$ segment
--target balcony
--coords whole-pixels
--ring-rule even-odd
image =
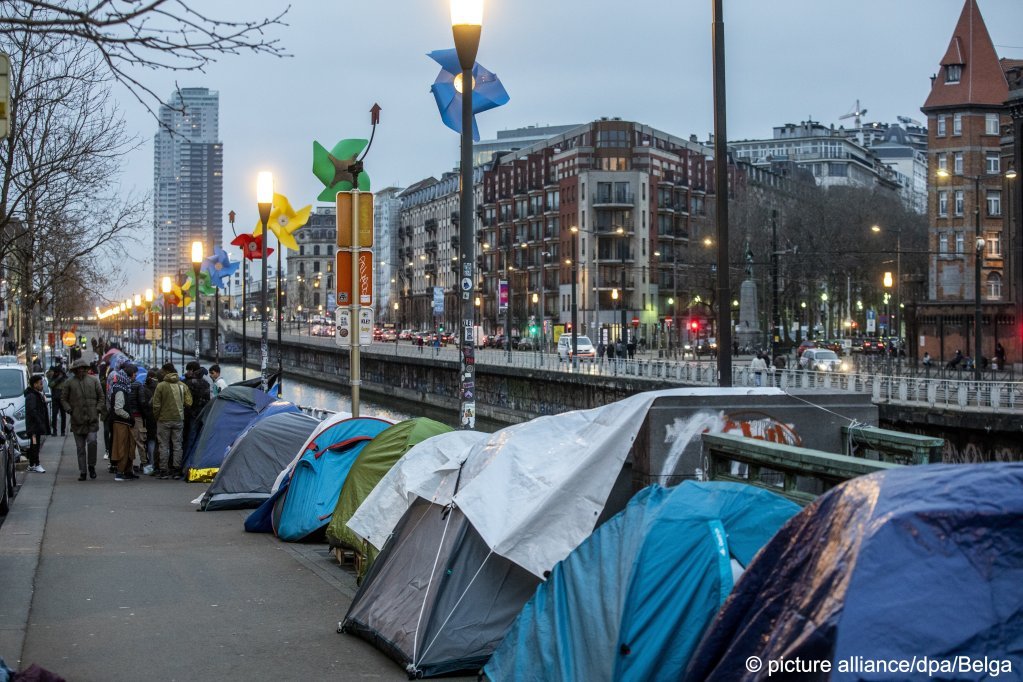
[[[437,271],[437,264],[429,263],[424,266],[424,274],[435,275]]]
[[[594,233],[599,236],[616,235],[616,230],[620,227],[627,233],[633,233],[634,225],[633,219],[630,217],[625,220],[613,224],[609,223],[605,223],[599,220],[594,228]]]
[[[426,220],[424,224],[424,228],[427,233],[435,233],[437,230],[437,221],[434,217]]]
[[[436,253],[438,246],[437,241],[430,241],[425,244],[424,248],[427,253]]]
[[[631,192],[598,192],[591,196],[591,204],[595,207],[605,206],[608,207],[633,206],[635,202],[635,195]]]

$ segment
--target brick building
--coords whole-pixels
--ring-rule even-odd
[[[976,269],[979,257],[982,356],[992,358],[997,344],[1002,343],[1010,360],[1020,361],[1019,272],[1018,179],[1010,179],[1013,150],[1018,150],[1010,113],[1008,72],[1020,65],[1010,60],[999,60],[976,1],[966,1],[922,110],[928,118],[928,168],[929,270],[927,298],[909,318],[916,320],[907,331],[911,349],[946,361],[958,350],[969,356],[974,356],[974,314],[978,291],[975,285]],[[1017,210],[1009,210],[1015,201]]]

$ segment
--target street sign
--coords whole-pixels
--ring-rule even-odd
[[[638,327],[640,323],[640,319],[637,317],[633,317],[631,321],[632,322],[632,326],[637,327]]]
[[[339,192],[336,196],[336,211],[337,245],[343,248],[351,248],[352,218],[352,192]],[[359,192],[359,247],[368,247],[373,246],[373,194],[369,192]]]
[[[336,309],[336,345],[343,348],[351,347],[352,343],[352,336],[351,313],[349,308],[345,307]]]
[[[372,342],[372,334],[374,317],[372,308],[364,307],[359,310],[359,344],[369,346]]]
[[[337,251],[336,256],[337,306],[346,306],[352,304],[352,286],[351,251]],[[371,251],[365,250],[359,252],[359,300],[357,304],[367,306],[372,305],[373,281],[373,255]]]
[[[444,312],[444,291],[442,287],[433,287],[433,315],[442,315]]]
[[[77,338],[75,332],[67,331],[62,336],[62,342],[64,346],[69,348],[75,346],[77,342]]]

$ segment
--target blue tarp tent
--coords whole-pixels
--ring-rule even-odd
[[[344,419],[335,423],[316,434],[292,464],[284,482],[272,496],[250,515],[245,524],[246,530],[253,532],[268,532],[272,529],[283,541],[300,541],[326,528],[330,521],[348,472],[359,453],[375,436],[393,424],[387,420],[365,417]]]
[[[1018,679],[1023,659],[1023,463],[912,466],[861,477],[842,484],[806,508],[773,538],[749,568],[692,657],[685,679],[695,682],[764,679],[764,674],[749,672],[746,659],[755,655],[765,663],[778,660],[831,661],[835,669],[828,675],[808,676],[804,679],[859,680],[923,679],[966,680]],[[920,664],[958,667],[906,671],[863,668],[868,664],[915,661]],[[981,667],[966,670],[958,666],[962,657]]]
[[[290,402],[276,401],[269,395],[256,388],[234,385],[225,389],[205,406],[198,418],[199,434],[186,454],[184,466],[188,481],[211,481],[235,439],[256,419],[283,412],[299,412],[298,408]]]
[[[686,482],[676,488],[648,487],[636,495],[622,512],[603,525],[552,570],[548,581],[541,583],[486,666],[486,675],[492,680],[677,680],[703,633],[732,589],[733,579],[782,525],[800,510],[797,504],[766,490],[742,484]]]

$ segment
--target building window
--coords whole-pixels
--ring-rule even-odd
[[[947,216],[948,208],[948,192],[943,190],[938,192],[938,215],[943,217]]]
[[[1000,299],[1002,296],[1002,279],[999,273],[993,272],[987,276],[987,294],[989,299]]]
[[[963,152],[954,152],[953,157],[953,172],[957,174],[963,174]]]
[[[1001,206],[1001,190],[989,190],[986,192],[987,214],[990,216],[1000,216],[1002,211]]]
[[[313,248],[313,255],[318,256],[320,255],[320,246],[316,244]]]
[[[947,233],[942,232],[938,234],[939,249],[939,253],[943,254],[947,254],[949,250],[949,242]]]
[[[964,212],[964,193],[961,189],[954,192],[954,212],[956,216],[962,216]]]
[[[955,233],[955,252],[958,254],[962,254],[965,252],[964,247],[965,247],[964,234],[961,230]]]
[[[989,113],[985,115],[985,134],[992,135],[999,135],[1000,133],[999,115],[995,113]]]
[[[320,262],[318,261],[314,261],[313,264],[313,272],[320,272]]]
[[[996,233],[988,235],[986,239],[987,251],[988,257],[995,258],[1002,258],[1001,241],[1000,234]]]
[[[320,304],[320,296],[319,292],[314,292],[313,295],[313,305],[317,308]]]
[[[946,116],[937,116],[937,136],[942,137],[946,136]]]
[[[962,135],[962,113],[955,113],[953,116],[953,135]]]
[[[947,153],[943,152],[939,152],[937,155],[937,168],[943,170],[947,170]]]
[[[946,66],[946,84],[955,84],[960,82],[962,70],[962,65],[955,64]]]
[[[987,174],[1000,174],[1000,161],[999,152],[995,151],[987,151],[985,158],[985,168]]]
[[[298,271],[301,275],[305,273],[305,262],[303,261],[298,263]]]
[[[300,248],[299,253],[300,256],[304,256],[305,254],[305,248],[304,244],[300,244]]]

